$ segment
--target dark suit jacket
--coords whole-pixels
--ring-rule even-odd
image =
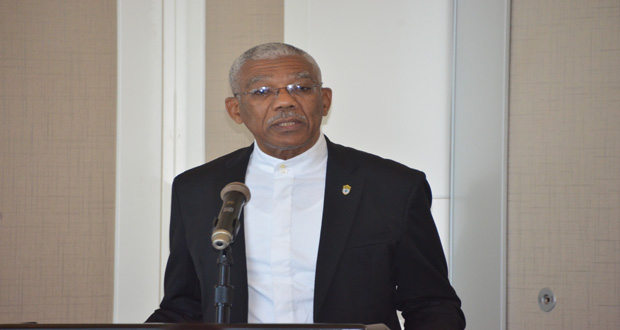
[[[332,143],[328,140],[328,159],[323,217],[316,269],[314,307],[314,319],[316,323],[384,323],[392,329],[401,329],[395,311],[402,310],[407,329],[463,329],[465,324],[458,297],[448,281],[445,258],[430,210],[431,198],[430,188],[423,173],[392,161]],[[164,282],[165,295],[158,310],[146,322],[204,322],[211,323],[215,322],[214,287],[218,282],[216,262],[218,254],[211,246],[212,223],[221,208],[220,190],[227,184],[236,181],[243,182],[252,149],[251,145],[179,175],[173,183],[170,234],[170,254]],[[247,297],[248,293],[243,226],[231,248],[234,261],[231,281],[234,288],[231,323],[247,323]],[[349,195],[342,194],[344,184],[351,186]]]

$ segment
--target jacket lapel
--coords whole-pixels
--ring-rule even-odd
[[[361,196],[363,191],[364,179],[353,174],[356,166],[353,160],[348,158],[348,153],[346,149],[327,140],[328,146],[328,157],[323,216],[320,241],[319,245],[315,279],[314,316],[319,315],[320,309],[329,291],[333,276],[337,268],[355,218]]]

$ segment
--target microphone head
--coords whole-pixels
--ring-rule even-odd
[[[249,188],[243,183],[239,182],[231,182],[224,187],[221,192],[221,197],[223,201],[225,197],[225,195],[229,192],[234,191],[242,193],[245,197],[247,203],[249,201],[251,196]]]
[[[212,246],[217,250],[222,250],[227,248],[231,242],[232,240],[232,235],[229,231],[225,230],[218,230],[213,233],[211,238],[212,240]]]

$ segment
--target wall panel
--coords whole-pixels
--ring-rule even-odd
[[[243,52],[253,46],[267,42],[282,42],[284,34],[284,5],[283,0],[248,1],[240,0],[226,1],[206,0],[206,90],[205,94],[206,112],[206,160],[209,161],[239,148],[248,146],[254,139],[244,125],[235,124],[229,117],[225,109],[224,100],[227,96],[232,96],[228,82],[228,73],[233,61]]]
[[[508,212],[508,329],[617,329],[620,324],[620,2],[600,0],[565,1],[513,0],[512,32]],[[539,290],[547,286],[556,294],[557,304],[551,312],[542,312],[537,303]]]
[[[113,282],[116,103],[116,1],[20,1],[2,0],[0,4],[0,323],[33,321],[40,322],[109,322],[112,318],[112,292]]]

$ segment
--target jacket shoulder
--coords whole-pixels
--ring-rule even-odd
[[[237,172],[245,172],[253,146],[242,148],[203,164],[187,170],[176,176],[174,183],[175,185],[184,184],[192,182],[199,182],[204,183],[204,181],[214,180],[231,177],[238,177]],[[237,178],[237,181],[243,181],[243,176],[241,179]]]
[[[354,171],[363,172],[381,173],[390,176],[412,176],[416,177],[420,176],[425,177],[424,172],[414,168],[412,168],[397,161],[379,156],[368,152],[359,150],[354,148],[330,142],[328,145],[329,151],[329,157],[342,164],[349,164]]]

